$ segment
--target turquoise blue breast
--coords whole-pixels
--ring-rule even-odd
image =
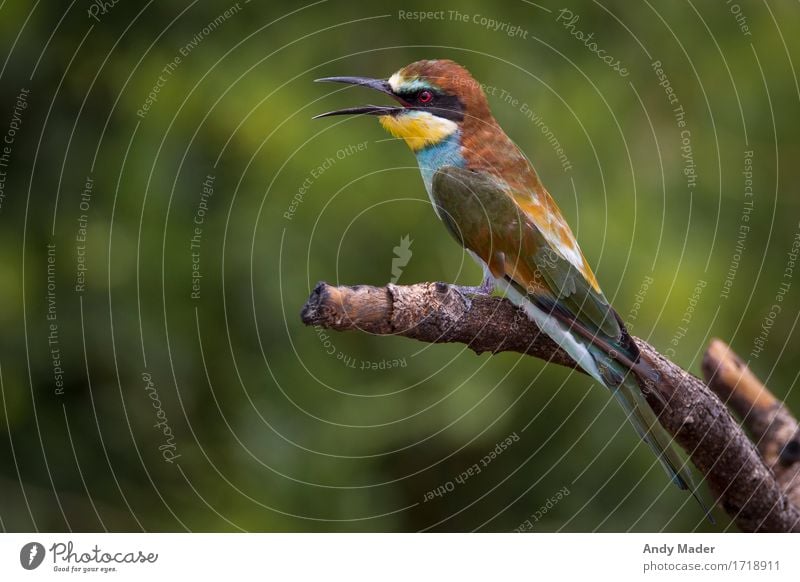
[[[419,166],[426,189],[430,195],[432,179],[437,170],[444,166],[450,166],[465,167],[465,161],[461,153],[460,135],[460,131],[456,131],[445,139],[435,144],[430,145],[416,152],[417,161]]]

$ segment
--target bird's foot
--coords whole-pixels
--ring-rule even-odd
[[[490,295],[494,289],[494,280],[487,276],[479,286],[464,286],[452,284],[448,286],[455,291],[460,296],[464,302],[467,310],[471,310],[472,302],[470,296],[481,296]]]
[[[492,293],[494,289],[494,280],[487,276],[479,286],[466,286],[452,285],[453,288],[463,295],[488,295]]]

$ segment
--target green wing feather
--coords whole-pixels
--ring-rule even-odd
[[[533,220],[515,203],[506,186],[490,176],[447,165],[435,173],[432,183],[432,196],[439,209],[439,213],[449,230],[461,244],[484,257],[488,252],[499,251],[526,266],[529,271],[540,276],[550,293],[550,299],[566,310],[575,318],[594,331],[599,331],[607,337],[616,339],[621,336],[621,329],[613,310],[602,293],[596,291],[577,268],[549,243]],[[514,281],[521,287],[530,289],[532,281]]]

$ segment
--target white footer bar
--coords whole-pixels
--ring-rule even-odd
[[[674,580],[678,575],[687,580],[799,580],[800,537],[791,535],[695,534],[220,534],[0,534],[0,580],[161,580],[191,575],[206,579],[222,576],[224,581],[253,580],[293,580],[329,582],[421,582],[429,580],[470,581],[560,580],[564,578],[593,580]]]

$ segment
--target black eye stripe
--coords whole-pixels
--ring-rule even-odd
[[[432,110],[437,116],[459,122],[463,120],[464,116],[462,103],[456,95],[437,95],[428,105],[427,109]]]
[[[423,91],[429,91],[432,95],[431,100],[425,103],[416,104],[408,108],[431,112],[440,117],[454,121],[459,122],[464,119],[463,105],[457,96],[439,92],[435,90],[423,89],[417,91],[406,91],[398,94],[409,103],[415,103],[419,94]]]

